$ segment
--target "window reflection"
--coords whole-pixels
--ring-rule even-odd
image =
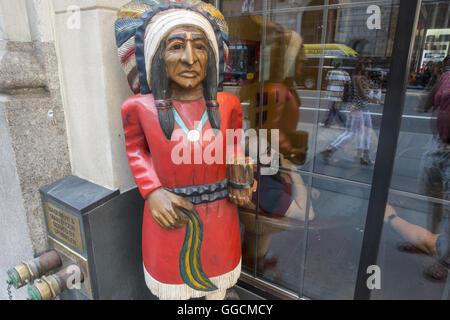
[[[267,1],[263,8],[263,1],[252,3],[256,7],[251,11],[252,1],[225,1],[223,8],[228,8],[227,19],[230,30],[230,52],[225,73],[225,88],[238,96],[243,107],[244,129],[279,129],[279,148],[275,151],[270,144],[272,137],[268,135],[266,144],[271,156],[278,158],[280,169],[275,175],[261,175],[258,187],[259,195],[248,208],[239,208],[243,234],[243,268],[258,277],[299,294],[314,298],[352,298],[369,194],[370,185],[355,185],[346,182],[328,181],[326,176],[351,177],[358,181],[371,182],[371,172],[376,151],[378,134],[373,127],[371,111],[382,111],[389,61],[386,55],[392,35],[389,31],[379,33],[360,30],[366,27],[366,19],[360,16],[366,7],[344,7],[339,9],[323,7],[325,1]],[[337,152],[329,163],[324,162],[319,152],[346,132],[354,132],[354,155],[346,148],[344,152],[352,158],[352,163],[366,170],[362,176],[345,166],[337,166],[331,163],[342,155]],[[391,26],[393,5],[386,5],[383,19]],[[303,7],[318,6],[312,10],[297,10]],[[332,121],[334,115],[340,123],[337,128]],[[328,125],[318,127],[322,118]],[[265,7],[269,15],[262,14]],[[316,173],[322,174],[320,178],[314,177]]]
[[[450,67],[450,58],[447,57],[441,62],[443,66],[437,76],[437,80],[426,101],[422,111],[434,115],[428,120],[432,134],[428,142],[428,150],[423,153],[418,174],[418,192],[428,197],[419,214],[406,210],[404,206],[388,205],[385,216],[385,221],[390,230],[400,237],[403,241],[398,241],[397,248],[399,252],[417,255],[416,261],[420,261],[420,269],[414,276],[415,280],[425,279],[422,285],[430,292],[429,298],[441,298],[442,287],[448,279],[448,270],[450,266],[450,225],[449,221],[450,215],[449,205],[450,195],[449,183],[450,175]],[[384,241],[389,241],[389,233],[385,230]],[[402,264],[391,266],[390,269],[401,267],[405,262],[404,260]],[[413,220],[415,216],[418,221]]]
[[[384,271],[383,290],[372,294],[373,299],[450,299],[448,270],[450,266],[450,200],[449,195],[450,159],[450,60],[448,48],[450,29],[448,15],[449,3],[445,1],[423,1],[420,13],[418,29],[416,36],[408,78],[408,89],[406,93],[405,105],[390,193],[389,203],[386,209],[381,247],[378,263]],[[401,285],[390,282],[402,280]]]
[[[332,101],[329,112],[323,126],[328,128],[331,115],[336,114],[341,117],[339,109],[340,105],[344,103],[349,112],[345,132],[338,136],[330,145],[327,149],[321,152],[324,161],[329,162],[334,154],[339,148],[343,148],[349,141],[356,141],[356,157],[359,161],[361,165],[368,165],[372,166],[374,164],[371,154],[373,150],[371,147],[371,135],[373,131],[372,118],[369,107],[371,103],[383,105],[381,90],[379,80],[370,72],[373,68],[373,64],[370,58],[361,57],[356,64],[351,77],[346,71],[339,69],[340,65],[338,63],[335,68],[327,73],[327,87],[328,99]]]
[[[255,214],[257,198],[255,194],[253,206],[240,209],[240,217],[243,228],[243,266],[251,270],[256,263],[256,272],[265,279],[282,285],[294,291],[298,291],[303,245],[301,241],[295,241],[299,254],[293,256],[283,249],[293,244],[292,240],[298,237],[299,230],[303,231],[305,219],[313,220],[315,216],[311,201],[308,201],[307,187],[301,175],[293,172],[296,165],[301,166],[306,162],[308,146],[308,131],[298,130],[299,112],[301,101],[295,89],[295,82],[302,79],[303,64],[306,60],[302,37],[298,33],[284,28],[277,23],[270,21],[266,24],[265,48],[263,52],[259,52],[263,34],[263,16],[252,15],[229,19],[229,23],[234,23],[233,30],[239,30],[231,39],[230,56],[225,77],[228,81],[229,91],[234,89],[244,108],[244,126],[248,128],[268,130],[267,147],[271,156],[277,157],[282,169],[273,175],[262,175],[260,179],[259,190],[258,220]],[[279,129],[279,148],[272,151],[270,129]],[[261,54],[264,58],[263,76],[258,73],[260,65],[253,59]]]
[[[353,295],[378,144],[379,131],[390,72],[399,1],[277,1],[225,0],[222,5],[230,28],[230,53],[225,74],[226,89],[239,97],[243,107],[244,128],[280,130],[280,147],[269,154],[279,159],[280,170],[276,175],[260,177],[258,204],[256,195],[252,206],[240,209],[243,237],[243,267],[258,277],[299,294],[312,298],[351,299]],[[448,280],[449,214],[448,182],[449,178],[448,113],[449,90],[448,79],[450,33],[448,1],[423,1],[409,73],[402,124],[392,181],[390,198],[386,213],[379,262],[383,275],[382,290],[373,292],[372,298],[441,298]],[[373,4],[380,6],[382,28],[373,30],[367,28],[367,6]],[[267,148],[271,149],[269,134]]]

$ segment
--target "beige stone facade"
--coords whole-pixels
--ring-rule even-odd
[[[0,247],[3,252],[0,261],[0,282],[5,283],[6,269],[23,260],[32,258],[48,249],[44,219],[39,192],[39,188],[73,174],[110,189],[127,190],[135,186],[129,170],[124,148],[124,139],[120,111],[121,103],[132,94],[117,58],[114,34],[114,24],[117,9],[129,0],[0,0],[0,140],[0,199],[5,205],[0,207]],[[6,298],[6,290],[0,289],[0,299]]]

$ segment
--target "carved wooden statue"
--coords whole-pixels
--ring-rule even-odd
[[[228,30],[222,14],[213,6],[199,1],[168,2],[149,0],[131,1],[120,9],[116,23],[116,38],[121,62],[126,72],[130,86],[136,95],[126,100],[122,107],[122,114],[127,154],[131,171],[145,201],[142,236],[143,263],[146,282],[152,293],[162,299],[186,299],[205,296],[211,299],[223,299],[227,288],[233,286],[239,277],[241,268],[241,244],[237,205],[250,201],[254,186],[251,166],[227,165],[225,157],[231,142],[225,142],[226,129],[240,129],[242,125],[242,114],[240,102],[235,96],[222,91],[223,72],[227,54]],[[235,159],[243,154],[238,135],[233,136],[232,155]]]

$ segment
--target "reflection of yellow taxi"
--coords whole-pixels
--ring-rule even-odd
[[[358,57],[358,52],[349,47],[345,45],[339,44],[305,44],[304,47],[305,53],[307,57],[318,57],[323,56],[329,58]]]
[[[304,48],[307,59],[304,66],[303,73],[303,81],[300,85],[307,89],[317,89],[318,75],[320,71],[322,80],[321,82],[322,90],[326,85],[325,77],[328,71],[333,69],[334,62],[339,62],[341,66],[341,69],[345,70],[350,73],[351,73],[357,60],[359,55],[358,52],[347,46],[342,44],[304,44]],[[323,58],[323,64],[322,68],[319,67],[321,58]]]

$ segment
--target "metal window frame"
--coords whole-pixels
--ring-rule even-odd
[[[367,285],[367,267],[377,264],[378,255],[384,221],[384,215],[388,199],[400,131],[406,92],[408,72],[414,39],[422,0],[401,0],[400,5],[396,31],[394,39],[395,46],[392,55],[391,67],[380,131],[378,148],[374,170],[367,214],[355,288],[354,300],[370,300],[371,292]]]
[[[313,174],[308,177],[307,186],[306,184],[307,194],[306,209],[304,230],[302,254],[302,260],[299,283],[299,296],[304,296],[304,287],[306,268],[307,252],[309,236],[309,219],[312,187],[313,181]],[[315,142],[312,147],[312,154],[315,155],[317,147],[317,139],[319,127],[318,125],[319,121],[319,111],[321,103],[322,91],[321,92],[322,84],[322,76],[324,64],[324,57],[322,54],[319,60],[319,69],[317,81],[317,87],[319,91],[319,98],[316,102],[316,110],[314,113],[314,122],[312,134],[315,140]],[[322,14],[321,43],[322,44],[326,44],[326,39],[328,26],[329,0],[324,0],[324,6]],[[314,174],[315,160],[313,160],[309,169]]]

